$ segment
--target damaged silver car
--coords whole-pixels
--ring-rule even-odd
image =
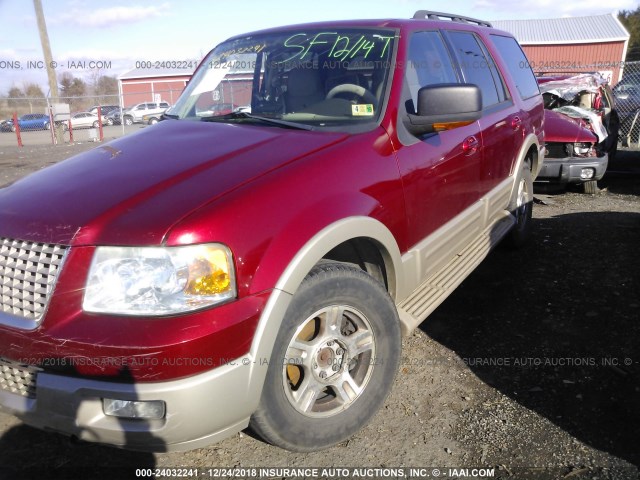
[[[617,149],[619,126],[619,119],[611,89],[605,79],[598,73],[590,73],[570,76],[539,77],[538,81],[545,105],[545,163],[536,181],[539,184],[543,183],[555,185],[582,184],[585,193],[596,193],[598,189],[597,183],[604,175],[609,161],[615,156]]]

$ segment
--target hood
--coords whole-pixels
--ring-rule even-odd
[[[557,112],[549,110],[545,110],[544,126],[545,138],[545,142],[550,143],[597,143],[597,137],[587,128],[581,125],[579,121]]]
[[[180,219],[237,187],[302,156],[345,139],[347,134],[292,130],[273,127],[260,127],[219,123],[168,120],[71,158],[27,177],[0,191],[0,237],[67,245],[152,245],[161,243],[166,232]]]

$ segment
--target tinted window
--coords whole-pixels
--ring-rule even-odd
[[[452,42],[466,82],[476,84],[482,92],[483,108],[497,104],[503,99],[504,95],[503,91],[499,93],[494,77],[498,72],[493,73],[495,66],[490,58],[486,56],[477,39],[474,34],[463,32],[450,32],[449,35]]]
[[[452,63],[442,38],[438,32],[421,32],[413,34],[410,43],[408,59],[405,76],[409,87],[414,109],[414,114],[417,103],[417,95],[420,88],[430,85],[445,83],[457,83],[458,79],[452,66]]]
[[[521,98],[525,99],[539,94],[538,84],[530,67],[527,59],[519,45],[514,38],[495,35],[491,35],[494,44],[504,60],[511,75]]]

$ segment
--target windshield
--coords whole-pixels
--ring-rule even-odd
[[[380,29],[338,29],[330,30],[306,30],[279,32],[233,39],[218,46],[211,52],[197,71],[170,113],[178,118],[207,121],[248,122],[261,118],[261,124],[286,126],[299,125],[307,128],[348,130],[352,127],[371,127],[380,117],[395,44],[395,31]]]

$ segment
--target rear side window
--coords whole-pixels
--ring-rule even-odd
[[[450,32],[449,37],[454,47],[456,55],[464,76],[465,82],[477,85],[482,93],[483,109],[497,104],[504,100],[504,89],[492,59],[486,55],[474,34],[465,32]],[[498,87],[496,84],[496,79],[501,83]]]
[[[504,60],[509,71],[515,83],[519,94],[522,99],[526,99],[539,94],[539,90],[537,82],[531,69],[529,63],[520,46],[514,38],[496,35],[491,35],[492,41]]]

